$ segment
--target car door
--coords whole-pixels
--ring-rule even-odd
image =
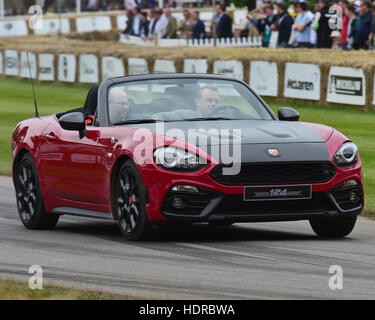
[[[65,206],[76,207],[93,210],[97,209],[98,200],[96,188],[97,154],[97,140],[100,128],[91,126],[87,127],[87,132],[84,137],[80,140],[78,131],[68,131],[61,128],[57,122],[46,127],[41,137],[42,141],[40,145],[40,170],[48,193],[52,196],[56,198],[58,206]]]

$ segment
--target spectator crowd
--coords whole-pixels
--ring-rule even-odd
[[[126,29],[121,33],[146,39],[152,39],[155,35],[159,38],[170,39],[182,38],[199,39],[212,37],[223,38],[230,38],[234,36],[247,37],[262,37],[263,46],[268,47],[291,48],[329,48],[346,50],[365,49],[374,49],[375,19],[375,0],[372,4],[369,0],[320,0],[313,6],[305,0],[296,0],[288,5],[280,0],[263,0],[263,4],[248,13],[245,24],[241,30],[234,30],[232,15],[227,13],[226,7],[232,2],[228,0],[221,0],[215,7],[215,12],[211,21],[202,21],[200,7],[212,7],[212,0],[204,0],[188,3],[175,0],[163,0],[164,8],[158,8],[159,1],[155,0],[84,0],[84,11],[107,10],[125,10],[127,18]],[[183,9],[183,17],[179,22],[172,14],[172,10],[177,7]],[[8,7],[5,15],[26,14],[22,7],[14,11]],[[77,0],[66,0],[66,6],[62,7],[69,12],[69,6],[74,8]],[[44,0],[44,11],[58,2],[53,0]]]
[[[81,0],[81,11],[89,12],[92,11],[105,11],[124,10],[131,8],[138,7],[142,9],[157,9],[159,2],[158,0]],[[27,12],[27,8],[35,4],[35,0],[5,0],[5,16],[10,16],[25,15]],[[60,0],[60,9],[58,8],[58,0],[43,0],[43,12],[52,12],[56,13],[60,10],[64,13],[76,11],[77,5],[77,0]],[[199,8],[212,7],[212,0],[201,0],[189,2],[185,2],[178,0],[164,0],[163,3],[165,7],[174,8]],[[229,6],[230,0],[224,0],[225,4]]]
[[[288,7],[285,3],[279,2],[275,4],[267,3],[250,12],[247,16],[247,22],[242,30],[237,35],[241,37],[262,37],[264,47],[292,48],[330,48],[346,50],[359,49],[374,49],[375,21],[375,4],[367,0],[335,0],[331,2],[327,0],[319,0],[312,9],[307,0],[297,0]],[[126,13],[128,20],[127,28],[122,33],[151,39],[155,33],[158,38],[172,39],[177,38],[188,38],[201,39],[206,37],[233,38],[233,22],[231,16],[226,13],[226,6],[224,2],[215,6],[215,14],[207,31],[200,17],[200,11],[186,9],[182,12],[184,17],[178,24],[169,7],[163,9],[151,9],[148,14],[138,6],[127,8]]]
[[[188,39],[203,39],[208,35],[212,36],[214,33],[217,38],[233,38],[232,26],[233,24],[232,18],[226,13],[226,6],[224,2],[215,6],[215,14],[210,26],[210,30],[207,34],[204,22],[200,18],[200,11],[196,10],[191,11],[188,9],[183,9],[183,18],[178,24],[176,18],[171,15],[171,8],[160,9],[152,9],[148,11],[148,14],[139,7],[130,7],[126,10],[127,22],[126,28],[122,33],[126,35],[136,36],[145,39],[153,39],[155,33],[158,38],[169,39],[183,38]]]
[[[244,30],[240,34],[255,36],[259,35],[263,37],[263,46],[267,46],[283,48],[291,47],[308,48],[330,48],[347,50],[356,49],[374,49],[375,19],[375,4],[367,0],[358,0],[354,1],[342,0],[334,0],[332,3],[327,0],[319,0],[313,9],[306,0],[300,0],[295,2],[288,8],[284,3],[280,2],[275,5],[268,3],[250,12],[247,18],[248,21]]]

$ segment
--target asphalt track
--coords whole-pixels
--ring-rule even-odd
[[[54,230],[44,231],[26,230],[19,220],[11,178],[0,176],[0,276],[28,280],[28,270],[31,265],[41,265],[44,272],[44,282],[76,287],[131,294],[154,298],[198,299],[375,299],[375,221],[359,218],[356,227],[349,237],[339,240],[322,240],[315,236],[307,221],[270,223],[236,224],[230,227],[194,226],[187,229],[175,229],[162,232],[151,242],[125,242],[115,222],[63,216]],[[327,270],[333,265],[340,265],[343,270],[343,289],[331,290],[328,285],[330,275]]]

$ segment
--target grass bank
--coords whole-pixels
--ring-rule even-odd
[[[52,285],[43,286],[43,289],[30,290],[27,283],[11,279],[1,280],[0,278],[0,300],[135,300],[144,299],[146,298],[127,295],[121,295],[106,293],[99,291],[87,290],[61,287]]]
[[[275,99],[266,99],[275,112],[280,106],[289,106],[296,109],[300,112],[302,121],[322,123],[333,127],[344,133],[358,145],[363,163],[366,199],[366,214],[375,217],[375,110],[365,112],[360,110],[342,106],[332,107],[325,107],[311,104],[307,105],[291,102],[279,102]],[[29,81],[20,79],[8,78],[0,78],[0,174],[11,175],[11,158],[10,147],[12,131],[18,122],[34,115],[34,110],[31,87]],[[60,84],[37,84],[36,91],[40,115],[48,115],[60,111],[82,106],[89,86]]]

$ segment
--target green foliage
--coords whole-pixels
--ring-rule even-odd
[[[256,0],[233,0],[231,1],[235,6],[235,7],[239,8],[246,7],[250,10],[254,9],[256,6]]]

